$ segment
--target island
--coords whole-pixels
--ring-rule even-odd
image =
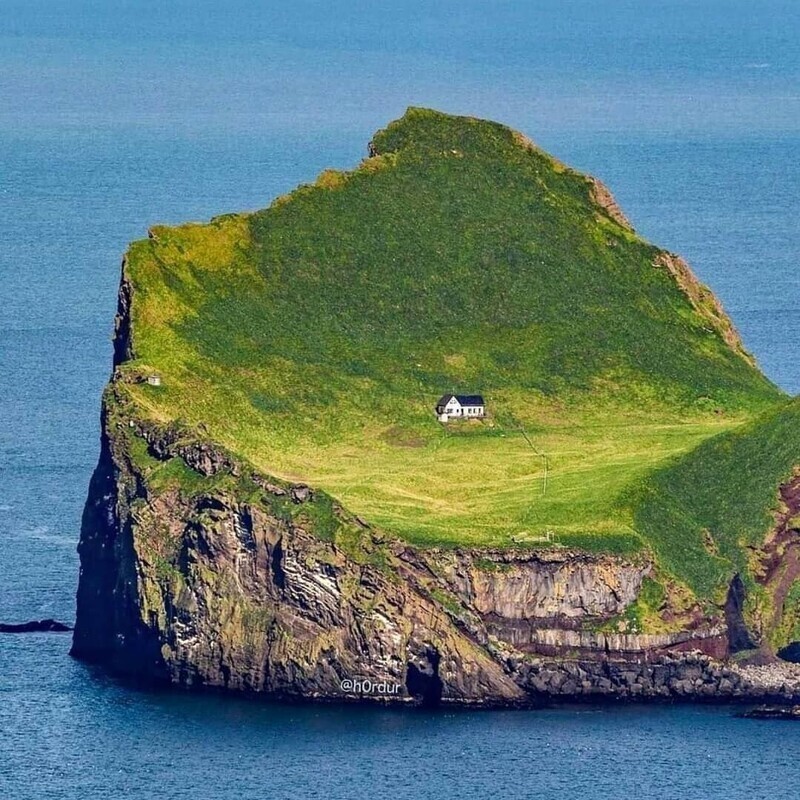
[[[115,329],[113,374],[103,395],[101,453],[89,487],[79,545],[81,564],[72,654],[122,675],[185,687],[231,690],[275,698],[433,705],[532,706],[557,699],[800,699],[799,668],[775,657],[800,640],[800,406],[761,373],[717,299],[681,258],[638,236],[604,184],[555,160],[523,135],[498,123],[413,107],[374,136],[365,159],[351,172],[329,170],[258,212],[221,215],[204,224],[155,227],[124,256]]]

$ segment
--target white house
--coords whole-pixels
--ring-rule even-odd
[[[439,399],[436,405],[437,418],[442,421],[465,418],[481,418],[485,416],[485,403],[482,395],[460,395],[446,394]]]

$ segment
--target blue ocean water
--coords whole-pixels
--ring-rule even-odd
[[[110,337],[120,257],[128,241],[145,235],[147,227],[259,206],[329,166],[351,167],[365,154],[370,134],[413,104],[499,119],[523,131],[565,161],[603,178],[643,235],[686,256],[702,279],[715,289],[768,375],[789,392],[800,392],[800,372],[795,345],[800,333],[800,6],[795,0],[493,0],[402,0],[387,5],[350,0],[247,3],[174,0],[0,0],[0,621],[19,621],[40,616],[73,620],[80,512],[98,449],[99,397],[110,370]],[[0,798],[209,797],[560,797],[757,798],[795,791],[800,771],[793,754],[800,728],[735,720],[728,709],[655,707],[560,710],[542,713],[431,713],[261,705],[230,699],[144,693],[125,688],[68,657],[69,638],[60,635],[0,636]]]

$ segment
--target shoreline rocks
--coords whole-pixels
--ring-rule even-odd
[[[74,629],[70,626],[50,618],[29,621],[22,623],[0,623],[0,633],[22,633],[45,632],[69,632]]]
[[[535,658],[517,665],[515,679],[536,697],[554,699],[679,700],[716,701],[744,701],[757,699],[790,702],[800,698],[800,668],[794,664],[778,663],[761,666],[746,666],[718,660],[698,652],[664,654],[636,660],[624,659],[572,660]]]
[[[737,714],[738,717],[746,719],[771,720],[800,721],[800,706],[796,705],[792,706],[762,706]]]

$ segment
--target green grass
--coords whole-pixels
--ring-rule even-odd
[[[800,640],[800,581],[795,581],[790,588],[785,599],[780,622],[776,630],[772,632],[772,644],[778,649],[786,644]]]
[[[659,617],[659,612],[667,598],[666,591],[661,584],[649,577],[644,577],[640,593],[634,602],[627,606],[623,613],[603,622],[596,629],[607,632],[641,633],[647,631],[651,633],[661,632],[666,627],[664,621]]]
[[[748,555],[762,544],[778,504],[777,487],[787,479],[800,461],[800,402],[798,398],[736,430],[703,443],[681,459],[655,472],[630,491],[627,500],[633,512],[634,524],[654,550],[660,563],[675,575],[680,575],[698,596],[709,596],[734,570],[748,576]],[[704,545],[704,531],[710,532],[716,552]]]
[[[125,269],[134,291],[132,318],[134,359],[122,371],[157,371],[164,385],[129,387],[142,415],[202,427],[205,434],[272,475],[310,482],[385,530],[422,545],[560,545],[629,554],[649,547],[676,574],[706,593],[716,573],[736,563],[737,533],[720,534],[720,555],[698,550],[695,518],[710,502],[698,485],[750,421],[787,400],[730,341],[730,322],[718,314],[706,289],[683,291],[667,268],[654,265],[661,252],[612,218],[592,198],[592,184],[500,124],[413,109],[374,137],[374,154],[351,173],[330,171],[255,214],[222,216],[205,225],[154,228],[150,239],[132,244]],[[736,527],[747,517],[747,537],[756,538],[781,476],[798,451],[793,438],[779,456],[765,444],[763,481],[733,463],[714,485],[721,494],[741,493],[742,521],[727,507],[709,522]],[[489,420],[442,427],[432,415],[436,397],[449,391],[480,392],[488,398]]]

